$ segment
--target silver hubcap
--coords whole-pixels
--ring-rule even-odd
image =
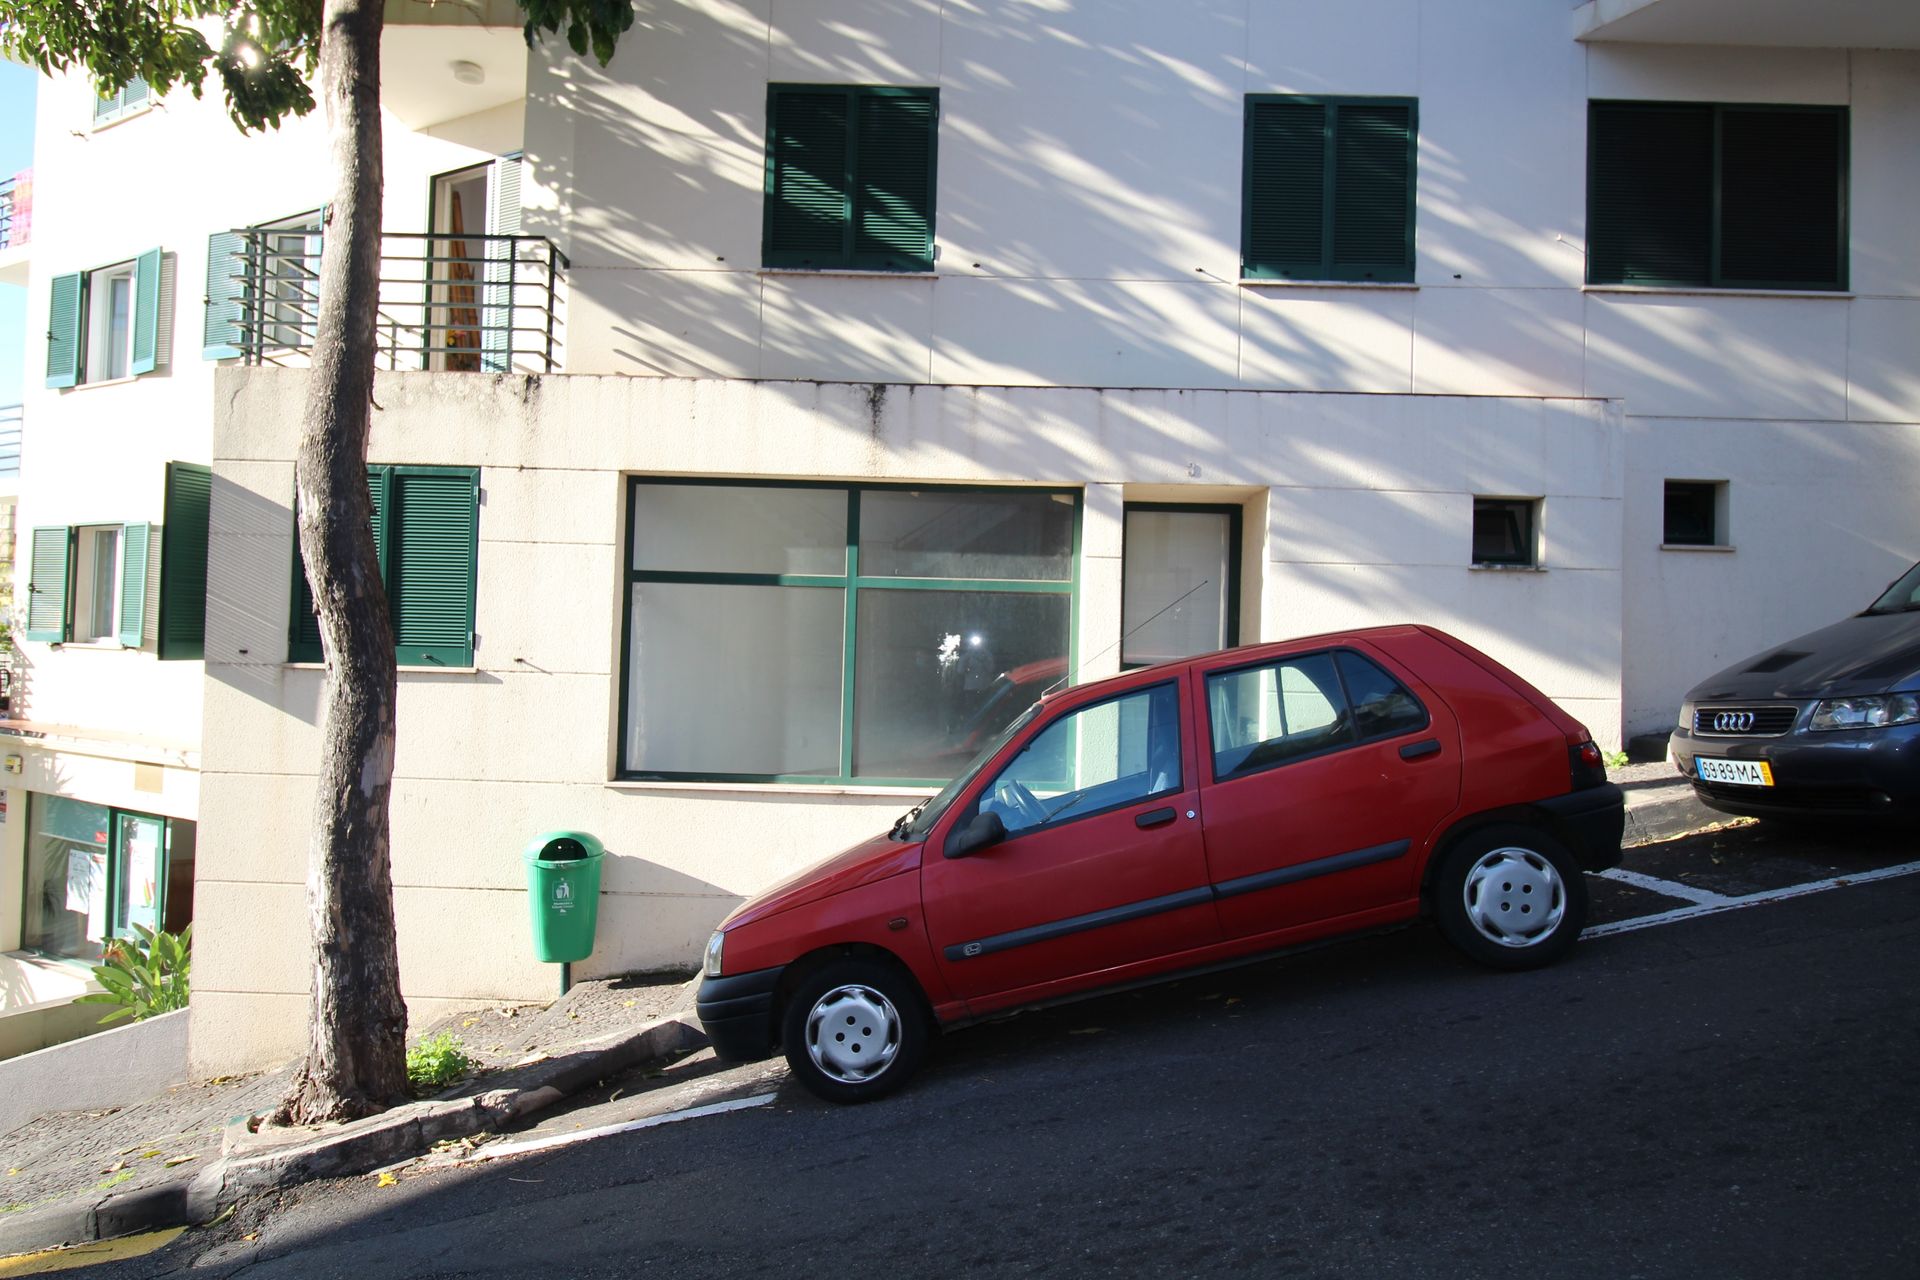
[[[902,1024],[895,1006],[880,992],[865,985],[851,984],[837,987],[823,994],[810,1011],[806,1027],[806,1043],[811,1062],[830,1078],[844,1084],[857,1084],[873,1078],[889,1067],[900,1049]]]
[[[1464,904],[1468,919],[1482,936],[1503,947],[1524,948],[1538,943],[1554,933],[1565,915],[1567,890],[1553,863],[1533,850],[1505,846],[1484,854],[1470,869],[1464,885]]]

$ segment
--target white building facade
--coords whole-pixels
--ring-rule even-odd
[[[553,994],[558,976],[531,956],[519,848],[543,829],[585,828],[608,844],[598,947],[580,973],[693,963],[708,929],[744,895],[890,821],[1038,688],[1200,648],[1413,619],[1450,629],[1521,672],[1613,746],[1669,726],[1684,689],[1726,662],[1861,606],[1920,553],[1920,265],[1909,212],[1920,199],[1920,24],[1892,0],[1806,23],[1807,4],[1765,0],[1733,23],[1709,0],[1445,0],[911,3],[907,0],[654,0],[605,70],[551,49],[522,53],[510,23],[389,50],[389,233],[439,232],[439,256],[382,294],[396,371],[380,376],[371,453],[402,665],[392,843],[404,989],[414,1009]],[[190,742],[196,937],[194,1060],[206,1070],[256,1064],[297,1050],[306,995],[303,884],[321,678],[293,566],[293,457],[300,397],[299,296],[278,274],[201,303],[176,284],[165,409],[145,374],[116,387],[51,389],[31,400],[21,530],[84,523],[112,496],[128,520],[157,520],[169,460],[209,468],[204,662],[20,645],[35,669],[79,662],[100,723]],[[216,109],[172,102],[89,143],[142,129],[263,175],[269,199],[208,186],[166,210],[178,281],[206,279],[238,227],[275,262],[302,263],[318,143],[309,124],[257,143],[228,136]],[[100,220],[47,225],[98,164],[45,120],[36,168],[35,304],[56,312],[41,275],[134,261],[157,235],[108,249]],[[35,492],[48,420],[75,478],[108,448],[144,473],[59,497]],[[514,84],[520,95],[435,121],[434,97]],[[131,719],[110,708],[109,664],[154,712]],[[46,748],[29,748],[25,788],[60,795]],[[199,453],[149,429],[171,412]]]

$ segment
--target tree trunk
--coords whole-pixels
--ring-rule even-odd
[[[283,1122],[309,1123],[365,1116],[405,1098],[405,1008],[400,998],[387,821],[395,747],[395,648],[373,535],[366,466],[375,355],[378,263],[383,181],[379,57],[385,0],[325,0],[319,71],[336,190],[324,218],[317,327],[296,470],[299,543],[317,609],[327,666],[321,749],[307,887],[313,971],[307,1059],[278,1113]]]

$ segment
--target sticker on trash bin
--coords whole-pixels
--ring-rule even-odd
[[[564,879],[559,879],[554,883],[552,909],[557,912],[564,913],[570,911],[576,905],[573,899],[573,894],[569,882]]]

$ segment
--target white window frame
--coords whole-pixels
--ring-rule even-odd
[[[144,113],[152,108],[153,96],[151,88],[143,78],[135,77],[113,97],[101,96],[96,86],[92,120],[93,128],[101,128]],[[141,91],[138,97],[129,102],[127,93],[137,85]]]
[[[84,294],[85,349],[81,369],[80,384],[120,381],[132,378],[133,343],[138,303],[138,274],[133,259],[87,272]],[[116,338],[112,330],[111,296],[114,281],[126,280],[125,331]],[[118,358],[118,371],[112,371],[116,354]]]
[[[74,566],[72,576],[73,603],[72,644],[119,647],[120,607],[124,589],[122,581],[125,534],[125,524],[75,525]],[[100,560],[98,543],[102,534],[113,535],[111,560],[103,566]],[[97,617],[99,597],[104,590],[108,602],[107,617],[104,621]]]

